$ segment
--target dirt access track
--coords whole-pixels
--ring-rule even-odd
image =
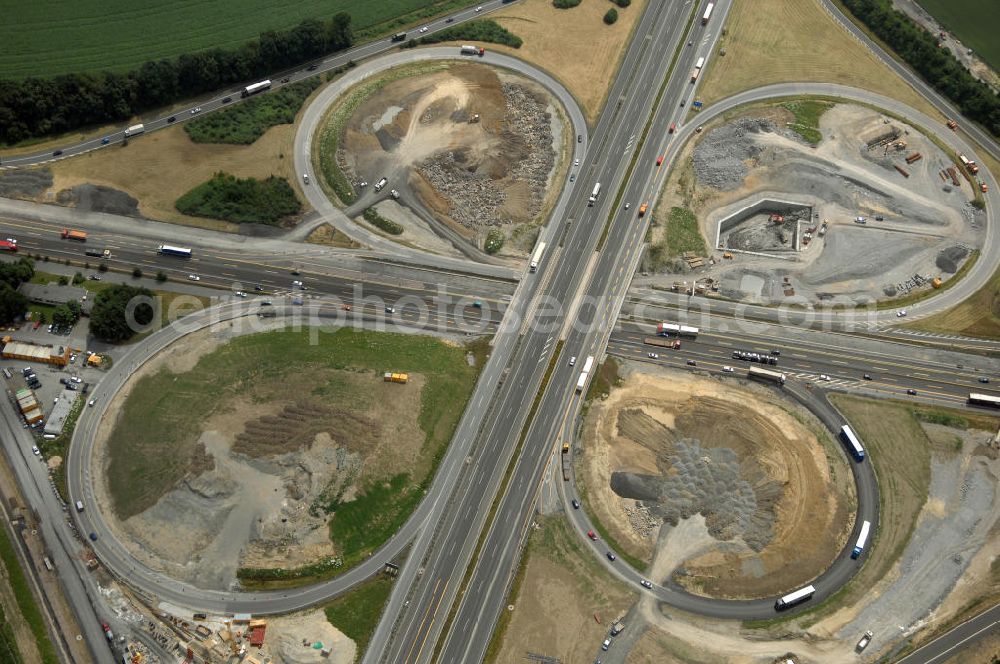
[[[626,363],[624,386],[613,389],[607,400],[594,402],[584,424],[582,457],[577,462],[577,478],[591,514],[605,525],[623,551],[648,562],[655,561],[651,575],[659,583],[671,578],[693,593],[720,598],[754,598],[773,596],[811,580],[828,567],[847,540],[855,513],[854,486],[844,453],[820,423],[800,407],[785,401],[773,390],[735,378],[720,380]]]
[[[545,89],[530,80],[482,64],[477,61],[415,67],[409,76],[406,69],[385,73],[385,82],[360,103],[346,123],[337,154],[337,163],[362,197],[368,192],[359,183],[372,185],[384,176],[388,182],[380,197],[387,197],[390,188],[400,191],[400,202],[433,226],[440,223],[481,249],[490,229],[498,229],[508,236],[525,224],[533,225],[541,219],[548,203],[559,194],[554,178],[564,176],[565,164],[556,169],[557,159],[568,153],[565,113]],[[418,221],[395,212],[392,207],[379,206],[380,212],[408,229]],[[433,250],[415,229],[399,238]]]
[[[748,109],[733,117],[710,124],[681,158],[686,201],[698,218],[711,255],[705,267],[671,266],[691,278],[711,280],[724,297],[741,301],[771,303],[807,303],[887,300],[919,290],[931,290],[934,279],[949,280],[985,239],[985,216],[972,205],[975,178],[964,175],[962,167],[915,127],[862,106],[801,100]],[[795,131],[809,114],[797,115],[804,104],[830,107],[818,117],[821,140],[813,146]]]

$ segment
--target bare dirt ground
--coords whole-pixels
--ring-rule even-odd
[[[969,605],[989,606],[1000,594],[995,562],[1000,550],[1000,501],[996,488],[1000,449],[988,443],[993,433],[918,423],[903,406],[859,399],[838,399],[837,404],[851,419],[869,447],[884,495],[881,522],[861,571],[834,605],[792,620],[753,630],[730,623],[685,616],[640,595],[638,613],[650,628],[629,655],[628,662],[769,663],[786,654],[795,654],[800,662],[838,664],[847,661],[871,662],[894,655],[905,642],[918,643],[969,610]],[[661,548],[653,565],[654,573],[692,550],[683,544]],[[986,662],[995,651],[988,639],[953,661]],[[874,640],[862,657],[855,654],[854,645],[866,629],[874,631]],[[706,528],[695,518],[688,520],[694,547]]]
[[[671,283],[679,278],[714,280],[721,294],[732,299],[769,303],[888,299],[931,288],[933,278],[949,279],[981,243],[985,230],[984,216],[970,205],[972,186],[959,174],[960,188],[942,180],[941,170],[956,166],[930,140],[902,122],[886,121],[872,110],[842,103],[826,111],[819,120],[824,139],[812,148],[787,127],[795,117],[781,106],[748,111],[740,117],[706,129],[693,149],[682,158],[682,171],[665,191],[679,193],[696,215],[709,247],[716,246],[708,265],[691,270],[680,260],[666,265],[665,280]],[[787,201],[805,210],[803,220],[774,224],[767,218],[770,211],[788,214],[785,210],[771,207],[733,225],[719,223],[762,199]],[[866,143],[895,132],[906,147],[882,146],[869,150]],[[903,158],[917,151],[924,157],[909,166]],[[911,175],[905,179],[893,166],[902,165]],[[654,240],[663,236],[663,227],[654,230]],[[722,260],[724,250],[732,253],[732,260]],[[854,222],[858,215],[865,218],[864,225]]]
[[[561,82],[574,95],[584,112],[589,124],[593,124],[603,106],[611,81],[616,73],[635,25],[645,8],[647,0],[635,0],[629,8],[619,9],[619,20],[612,26],[605,25],[601,19],[608,8],[602,3],[584,2],[575,8],[564,10],[555,8],[550,0],[525,0],[495,13],[490,17],[523,39],[523,44],[519,50],[492,44],[489,49],[511,54],[547,71]]]
[[[774,393],[753,385],[737,386],[736,381],[718,381],[630,366],[624,386],[613,391],[607,400],[596,403],[588,414],[580,478],[586,488],[589,507],[627,551],[648,561],[669,549],[669,564],[652,566],[657,581],[673,578],[692,591],[712,596],[755,597],[771,595],[810,580],[825,568],[846,539],[853,521],[853,488],[842,454],[830,453],[833,440],[817,441],[819,426],[790,403],[774,403]]]
[[[309,508],[315,502],[342,491],[345,500],[374,472],[391,475],[427,466],[418,454],[424,438],[417,423],[423,377],[411,374],[408,389],[388,392],[394,386],[355,372],[325,369],[310,372],[308,380],[300,377],[292,393],[284,381],[252,386],[226,401],[204,424],[200,441],[204,463],[196,464],[181,483],[146,510],[121,522],[108,519],[117,536],[143,563],[204,588],[231,588],[238,567],[293,567],[337,554],[326,526],[328,517],[321,511],[312,515]],[[200,358],[239,334],[252,331],[219,326],[187,337],[185,343],[170,347],[133,375],[125,389],[125,397],[141,377],[163,370],[179,373],[191,371]],[[102,422],[95,451],[106,471],[107,457],[105,443],[125,399],[116,399]],[[308,397],[319,386],[332,386],[336,391],[354,395],[362,408],[344,410],[332,402]],[[105,514],[113,514],[106,484],[111,478],[100,478],[94,482]],[[365,462],[378,457],[377,469]]]
[[[328,622],[322,609],[283,616],[269,619],[266,642],[267,650],[273,661],[279,664],[318,664],[328,662],[335,664],[353,664],[357,655],[355,643]],[[311,646],[318,642],[332,650],[330,657],[323,657],[320,651]],[[310,645],[302,645],[306,641]]]
[[[635,600],[636,592],[624,589],[583,547],[562,515],[540,518],[530,540],[518,596],[500,647],[495,656],[486,660],[494,664],[512,664],[524,662],[528,653],[558,658],[562,662],[588,662],[599,649],[612,621],[625,613],[629,604]]]
[[[463,254],[452,244],[443,238],[431,228],[429,224],[411,209],[391,199],[382,201],[375,206],[377,211],[384,217],[394,220],[405,228],[403,233],[393,238],[404,243],[430,251],[436,254],[462,258]],[[359,216],[355,221],[378,233],[378,229]]]
[[[413,194],[417,205],[464,238],[482,248],[488,230],[498,228],[508,234],[521,225],[536,223],[549,197],[559,192],[547,186],[556,168],[557,147],[563,130],[557,119],[562,117],[547,92],[533,82],[477,64],[457,63],[440,71],[393,80],[362,102],[347,123],[337,156],[338,164],[350,180],[373,183],[385,176],[391,188],[403,189],[399,204],[405,207]],[[434,250],[455,251],[415,215],[393,214],[395,205],[382,212],[406,228],[399,240]]]
[[[348,237],[332,226],[328,224],[323,224],[310,233],[306,239],[307,243],[320,244],[342,248],[350,248],[354,249],[363,247],[362,245]]]

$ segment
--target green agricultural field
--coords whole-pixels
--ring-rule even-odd
[[[1000,31],[1000,3],[971,0],[921,0],[920,5],[932,15],[936,20],[965,44],[971,48],[995,70],[1000,70],[1000,41],[995,37]]]
[[[348,11],[352,16],[352,28],[360,38],[392,30],[427,16],[474,4],[475,0],[386,0],[363,2],[355,0],[304,0],[279,6],[265,0],[150,0],[140,3],[123,0],[49,0],[45,2],[24,2],[20,0],[0,0],[0,44],[0,78],[15,78],[107,69],[123,71],[136,68],[144,62],[212,48],[228,49],[239,46],[264,31],[289,29],[308,18],[328,19],[339,11]]]

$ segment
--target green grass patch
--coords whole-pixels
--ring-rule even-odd
[[[307,18],[327,20],[341,10],[351,14],[353,29],[358,40],[370,39],[422,19],[475,4],[475,0],[381,0],[377,2],[358,2],[354,0],[302,0],[275,12],[273,3],[262,0],[187,0],[180,11],[174,2],[151,0],[140,5],[124,0],[54,0],[44,3],[27,3],[4,0],[1,5],[6,19],[0,25],[0,42],[6,46],[0,54],[0,77],[48,76],[68,72],[138,69],[144,62],[215,48],[235,50],[264,31],[291,29]]]
[[[608,356],[605,361],[598,367],[593,376],[588,389],[587,400],[591,400],[595,398],[599,398],[606,394],[610,394],[612,387],[619,386],[622,380],[619,374],[619,365],[616,358]]]
[[[343,97],[341,102],[328,112],[318,133],[318,149],[314,153],[314,171],[323,174],[319,183],[345,205],[353,203],[357,197],[352,185],[340,168],[335,158],[343,132],[349,119],[363,102],[391,82],[407,77],[425,74],[444,69],[447,65],[435,63],[409,66],[397,68],[385,73],[376,79],[362,83],[354,87]]]
[[[320,77],[312,77],[257,96],[218,112],[203,116],[182,126],[194,143],[234,144],[243,145],[252,144],[271,127],[283,124],[292,124],[303,103],[321,83]]]
[[[18,648],[12,627],[7,619],[4,607],[0,604],[0,664],[19,664],[24,661]]]
[[[401,235],[405,229],[401,225],[380,215],[374,207],[369,207],[363,211],[363,218],[368,222],[383,231],[393,235]]]
[[[28,625],[34,637],[43,664],[59,664],[60,660],[50,639],[44,618],[32,592],[6,529],[0,528],[0,557],[7,572],[9,583],[21,614]]]
[[[410,41],[406,46],[411,47],[419,44],[424,45],[452,41],[475,41],[500,44],[519,49],[524,41],[491,19],[471,21],[442,30],[433,34]]]
[[[657,264],[669,259],[681,256],[684,252],[692,252],[701,256],[707,256],[708,252],[706,243],[701,233],[696,216],[691,210],[681,207],[671,207],[667,219],[663,240],[650,248],[650,260]]]
[[[921,0],[920,6],[928,12],[942,25],[994,69],[1000,71],[1000,41],[995,37],[1000,31],[1000,3],[985,3],[974,0]]]
[[[256,223],[277,225],[284,219],[300,212],[302,206],[287,179],[271,176],[264,180],[249,178],[242,179],[219,171],[210,180],[192,189],[177,200],[174,206],[183,214],[224,220],[236,223]]]
[[[327,620],[355,643],[357,647],[356,661],[360,660],[366,651],[379,620],[384,607],[390,596],[393,585],[392,579],[380,575],[355,588],[348,593],[336,599],[324,608]]]
[[[204,453],[198,442],[204,421],[237,398],[265,401],[290,398],[282,395],[294,384],[307,404],[310,397],[336,403],[338,407],[360,414],[368,412],[370,403],[358,403],[358,396],[349,386],[381,383],[381,374],[388,369],[423,376],[424,382],[415,419],[423,438],[419,454],[421,461],[407,474],[379,477],[371,473],[353,501],[341,503],[335,496],[315,508],[333,513],[329,526],[339,560],[326,559],[292,570],[245,568],[237,572],[247,587],[286,587],[332,576],[365,558],[407,519],[420,500],[456,428],[483,363],[469,366],[465,354],[483,355],[483,344],[479,340],[466,347],[447,345],[434,337],[326,328],[319,331],[288,329],[239,337],[201,358],[192,370],[178,374],[164,371],[142,378],[134,388],[109,439],[109,474],[126,479],[111,486],[114,510],[122,519],[145,511],[189,473],[197,474],[206,468]]]
[[[822,135],[819,130],[819,122],[821,115],[834,106],[830,103],[814,100],[798,100],[782,103],[781,107],[792,112],[795,117],[795,121],[790,127],[793,131],[801,136],[804,140],[813,145],[817,145],[822,139]]]

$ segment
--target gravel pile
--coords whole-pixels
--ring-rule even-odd
[[[523,214],[531,219],[538,214],[545,194],[545,186],[555,158],[552,148],[551,119],[544,101],[517,85],[502,84],[506,111],[501,131],[504,154],[494,158],[508,161],[511,165],[504,174],[504,180],[528,182],[530,189],[529,205]],[[502,211],[508,197],[501,180],[495,179],[475,164],[468,161],[469,154],[466,149],[443,152],[419,164],[419,172],[451,203],[448,215],[466,227],[498,226],[509,222]]]
[[[676,526],[680,520],[699,514],[703,515],[710,535],[720,541],[740,540],[753,550],[759,552],[769,544],[774,535],[775,507],[782,495],[782,486],[768,476],[753,458],[742,459],[729,447],[703,447],[699,440],[687,438],[674,441],[658,459],[661,474],[653,475],[623,472],[611,473],[610,487],[618,496],[639,501],[640,509],[625,509],[625,517],[635,532],[645,538],[662,521]],[[672,437],[667,429],[644,413],[632,411],[619,420],[620,432],[626,438],[643,431],[645,437],[664,437],[664,443]]]
[[[753,134],[776,131],[775,125],[768,120],[748,117],[737,120],[712,130],[698,145],[694,152],[693,159],[695,176],[699,184],[713,187],[722,190],[734,190],[742,184],[749,171],[744,161],[758,157],[764,150],[752,138]]]
[[[953,274],[957,272],[961,264],[968,255],[969,251],[965,246],[951,246],[940,251],[937,256],[935,262],[937,267],[943,272]]]

